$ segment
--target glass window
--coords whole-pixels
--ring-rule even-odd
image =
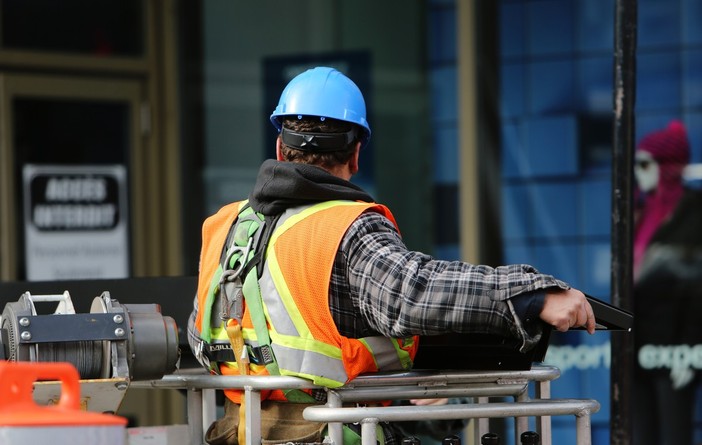
[[[51,52],[74,53],[98,56],[141,56],[144,52],[144,20],[146,3],[139,0],[123,0],[119,1],[99,0],[86,1],[76,0],[0,0],[1,29],[0,33],[2,48],[7,49]]]

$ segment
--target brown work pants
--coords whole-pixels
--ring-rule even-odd
[[[274,444],[290,442],[301,443],[322,442],[322,435],[327,423],[311,422],[303,419],[302,412],[305,408],[312,405],[308,404],[275,402],[266,400],[261,403],[261,432],[263,444]],[[238,445],[239,410],[240,406],[225,398],[225,413],[223,417],[215,421],[208,429],[206,433],[206,442],[211,445]]]

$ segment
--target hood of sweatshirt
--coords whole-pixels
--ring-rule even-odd
[[[333,200],[347,200],[373,202],[373,198],[357,185],[333,175],[322,168],[307,164],[273,160],[269,159],[263,162],[259,170],[255,186],[249,197],[249,203],[255,211],[268,215],[277,215],[291,207]]]

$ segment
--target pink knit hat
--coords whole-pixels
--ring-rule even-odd
[[[643,137],[639,143],[638,150],[649,152],[657,163],[662,164],[670,163],[685,164],[689,163],[690,157],[690,149],[685,126],[681,121],[672,120],[666,128],[650,133]]]

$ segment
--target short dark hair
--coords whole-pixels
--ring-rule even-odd
[[[319,166],[325,168],[331,168],[347,163],[355,151],[356,143],[359,142],[358,136],[342,150],[327,152],[316,152],[309,150],[300,150],[286,145],[282,142],[282,156],[285,161],[304,163]],[[303,117],[300,119],[287,117],[282,119],[282,127],[293,131],[302,133],[306,132],[321,133],[345,133],[356,127],[357,131],[357,136],[363,134],[361,128],[352,123],[329,118],[322,120],[317,117]]]

